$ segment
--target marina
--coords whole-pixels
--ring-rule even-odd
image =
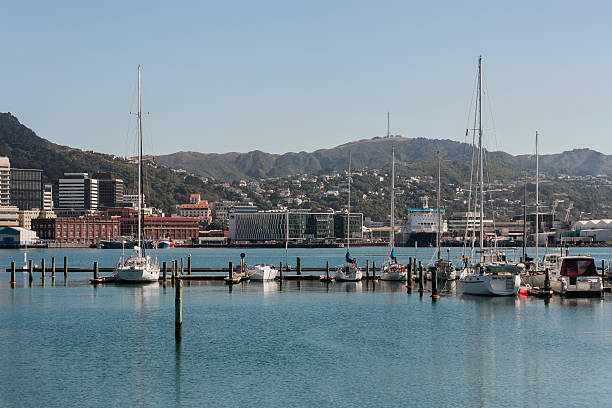
[[[91,271],[69,272],[67,281],[63,276],[63,256],[68,256],[70,266],[96,262],[107,267],[118,257],[114,250],[29,250],[29,258],[37,261],[56,257],[56,279],[41,280],[39,271],[30,287],[27,273],[18,272],[15,289],[9,287],[8,273],[0,275],[0,301],[4,316],[0,324],[0,347],[4,349],[1,405],[58,405],[68,392],[76,406],[125,405],[212,405],[339,406],[368,404],[374,406],[420,405],[469,406],[546,406],[579,403],[579,396],[563,394],[564,383],[550,380],[560,371],[576,370],[575,382],[594,404],[605,406],[609,400],[612,320],[610,294],[598,299],[539,298],[523,296],[496,298],[461,295],[455,289],[445,290],[440,284],[440,301],[430,301],[431,283],[414,275],[414,289],[408,290],[404,282],[364,280],[360,282],[319,282],[320,271],[309,270],[326,263],[335,264],[344,260],[344,249],[290,250],[291,263],[300,256],[303,275],[318,279],[290,280],[296,272],[286,273],[283,282],[244,282],[228,286],[221,281],[178,280],[167,284],[91,285]],[[240,269],[240,249],[171,249],[157,252],[161,262],[171,266],[173,260],[191,257],[192,275],[199,274],[194,267],[213,268],[233,260]],[[245,262],[277,264],[285,250],[259,249],[246,252]],[[352,254],[363,267],[368,258],[379,265],[388,248],[352,248]],[[406,265],[409,256],[425,261],[435,255],[432,248],[420,248],[416,254],[398,252],[398,260]],[[386,377],[392,372],[395,380],[367,391],[357,391],[364,382]],[[0,251],[0,261],[4,264],[23,257],[19,250]],[[180,288],[180,342],[175,342],[175,312]],[[608,248],[589,248],[598,263],[608,258]],[[132,376],[138,385],[138,393],[121,378]],[[334,387],[334,378],[346,378],[344,388]],[[70,375],[75,366],[82,366],[78,376]],[[265,376],[267,385],[262,386],[256,378]],[[236,386],[251,391],[235,394]],[[451,260],[459,256],[459,251],[451,250]],[[509,388],[521,388],[521,393],[510,393]],[[227,267],[216,275],[227,277]]]

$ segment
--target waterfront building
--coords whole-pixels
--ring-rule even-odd
[[[191,194],[189,203],[179,205],[178,211],[179,217],[190,217],[195,218],[208,224],[212,221],[212,213],[209,205],[207,200],[201,200],[199,194]]]
[[[103,240],[113,240],[119,235],[120,227],[119,218],[86,217],[62,218],[58,217],[45,219],[39,218],[32,220],[32,228],[38,235],[40,239],[54,241],[60,243],[77,243],[84,244],[97,243]]]
[[[285,240],[287,235],[286,228],[287,212],[279,211],[266,212],[246,213],[233,212],[229,216],[229,236],[231,241],[246,241],[255,242],[276,241],[281,242]],[[289,211],[289,239],[295,241],[313,241],[344,240],[346,233],[346,214],[322,213],[314,213],[306,211]],[[350,218],[351,222],[351,239],[357,239],[361,240],[362,214],[356,214],[352,213]]]
[[[232,213],[257,213],[257,207],[249,203],[242,203],[235,201],[224,201],[213,203],[212,214],[212,218],[216,221],[228,223],[229,219],[229,215]]]
[[[10,171],[10,203],[22,210],[27,210],[42,209],[43,205],[43,193],[42,170],[38,169],[20,169],[12,168]]]
[[[131,207],[134,208],[138,208],[138,194],[124,194],[123,197],[123,206]],[[142,203],[143,207],[146,207],[146,198],[145,194],[142,194]]]
[[[10,161],[8,157],[0,157],[0,206],[7,206],[11,205],[10,202]]]
[[[42,194],[43,198],[42,210],[47,211],[52,211],[54,207],[53,202],[53,185],[49,183],[45,183],[43,186],[43,190]]]
[[[342,241],[346,240],[348,230],[348,237],[351,242],[356,241],[361,241],[363,238],[363,215],[360,213],[351,213],[349,218],[346,213],[337,213],[333,215],[334,236],[335,238]],[[347,219],[349,220],[347,229]]]
[[[96,173],[91,177],[97,180],[98,184],[98,208],[103,209],[117,207],[121,205],[123,201],[124,189],[124,181],[116,178],[114,174],[110,173]]]
[[[18,210],[18,226],[30,230],[31,228],[31,220],[38,218],[56,218],[56,214],[52,211],[43,211],[36,209],[32,210]]]
[[[16,227],[19,225],[18,214],[19,209],[14,206],[0,206],[0,227]]]
[[[88,173],[64,173],[64,177],[59,180],[59,198],[58,207],[79,210],[96,210],[98,207],[98,180],[89,177]]]
[[[144,239],[156,240],[169,238],[175,241],[186,241],[191,242],[197,240],[199,233],[199,227],[197,219],[185,217],[165,217],[145,216],[143,220]],[[121,235],[128,236],[134,236],[137,232],[138,224],[137,217],[120,217],[121,229]]]
[[[599,220],[583,220],[577,221],[572,225],[572,229],[577,236],[591,239],[595,242],[605,242],[612,241],[612,219],[601,219]]]
[[[35,231],[20,227],[2,227],[0,230],[0,245],[5,247],[20,246],[30,245],[38,241],[38,238]]]

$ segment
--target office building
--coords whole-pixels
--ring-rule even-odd
[[[49,240],[61,243],[79,243],[84,244],[97,243],[103,240],[114,240],[119,233],[120,229],[120,223],[118,218],[82,217],[76,217],[72,218],[51,218],[47,219],[39,218],[32,220],[32,228],[38,235],[40,239]]]
[[[21,210],[40,210],[43,206],[43,193],[42,170],[38,169],[18,169],[14,168],[10,170],[10,200],[11,204],[17,207]]]
[[[10,162],[8,157],[0,157],[0,206],[10,206]]]
[[[81,210],[98,210],[98,180],[90,178],[88,173],[64,173],[64,177],[59,180],[59,191],[58,208]]]
[[[42,192],[43,199],[42,210],[45,211],[52,211],[54,207],[53,200],[53,185],[46,182],[43,186],[43,194]]]
[[[112,208],[120,206],[123,202],[124,188],[123,180],[117,178],[111,173],[97,173],[92,176],[92,178],[98,180],[98,208],[101,209]]]

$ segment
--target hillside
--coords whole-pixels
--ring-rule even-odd
[[[47,182],[55,182],[66,172],[111,172],[124,180],[127,191],[134,191],[136,187],[135,175],[137,170],[135,165],[123,159],[106,154],[91,152],[55,144],[38,136],[30,129],[20,123],[18,119],[9,113],[0,113],[0,155],[9,157],[12,168],[38,168],[43,169],[43,176]],[[167,211],[173,208],[175,203],[187,202],[189,194],[195,191],[199,192],[210,200],[232,198],[221,190],[217,190],[203,182],[198,178],[178,174],[167,168],[161,167],[145,166],[145,193],[150,204]]]
[[[332,148],[308,152],[273,154],[257,151],[242,153],[235,152],[220,154],[189,152],[180,152],[155,157],[156,162],[173,168],[181,168],[193,173],[221,180],[234,180],[246,178],[260,178],[279,177],[300,173],[317,174],[346,169],[348,152],[352,152],[353,169],[390,167],[392,145],[395,149],[397,162],[411,168],[418,168],[423,161],[430,161],[435,157],[436,151],[440,149],[442,160],[454,162],[456,166],[468,170],[472,151],[471,145],[454,141],[419,138],[390,137],[359,140]],[[564,174],[580,176],[612,173],[612,156],[606,155],[587,149],[577,149],[571,151],[550,155],[542,155],[540,159],[540,168],[543,173],[554,176]],[[489,172],[491,178],[515,177],[525,171],[533,172],[534,166],[533,158],[529,155],[512,156],[506,152],[488,152]]]

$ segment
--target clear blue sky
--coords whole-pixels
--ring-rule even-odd
[[[0,17],[2,60],[0,64],[0,111],[9,111],[43,137],[60,144],[123,155],[134,153],[133,130],[137,63],[143,65],[143,106],[149,113],[144,122],[146,152],[160,154],[183,150],[214,152],[261,150],[278,153],[331,147],[353,140],[386,134],[386,110],[391,111],[391,132],[409,137],[448,138],[464,142],[479,53],[484,56],[485,76],[493,121],[488,121],[488,147],[516,154],[533,152],[533,132],[541,131],[541,152],[552,153],[585,146],[611,155],[612,105],[612,3],[563,1],[531,2],[285,1],[260,1],[142,2],[63,2],[6,2]]]

